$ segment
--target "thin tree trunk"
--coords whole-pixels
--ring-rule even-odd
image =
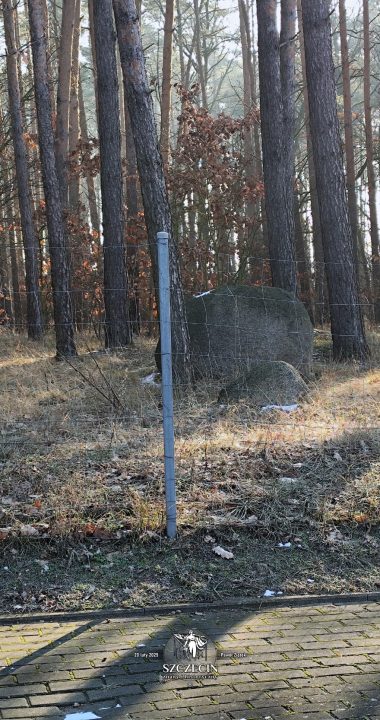
[[[70,88],[72,54],[75,13],[76,0],[63,0],[62,11],[61,40],[59,54],[57,101],[56,138],[56,164],[60,188],[62,207],[66,209],[67,201],[68,183],[67,160],[69,145],[69,122]]]
[[[165,172],[167,170],[169,162],[170,148],[170,123],[171,101],[172,60],[173,42],[174,8],[174,0],[166,0],[165,12],[164,33],[162,76],[161,107],[161,123],[160,146]]]
[[[9,101],[17,184],[25,259],[25,271],[27,318],[27,327],[29,339],[38,340],[43,336],[43,326],[39,284],[39,247],[34,225],[27,152],[24,139],[20,91],[18,80],[17,61],[18,49],[15,36],[13,0],[3,0],[3,10],[5,34],[7,53],[7,68]]]
[[[136,155],[127,100],[125,92],[123,93],[126,142],[126,193],[127,211],[128,231],[137,219],[139,210],[138,176]],[[128,276],[130,296],[129,311],[132,330],[137,336],[140,332],[141,324],[140,302],[138,282],[139,274],[139,256],[138,247],[135,242],[127,242],[127,260]]]
[[[365,359],[369,354],[369,349],[365,339],[364,324],[360,306],[351,230],[349,221],[339,123],[337,113],[331,33],[329,0],[302,0],[303,22],[307,78],[309,94],[310,122],[315,164],[321,223],[323,247],[326,264],[333,344],[333,352],[335,359]]]
[[[98,91],[98,114],[103,220],[104,294],[105,306],[105,343],[108,348],[126,347],[131,340],[131,334],[128,315],[128,301],[124,235],[123,198],[121,156],[120,117],[115,43],[116,39],[113,26],[112,0],[95,0],[93,12]]]
[[[195,26],[194,30],[195,36],[195,48],[198,78],[201,90],[202,105],[204,109],[208,109],[207,86],[207,82],[204,64],[204,56],[202,51],[201,34],[201,23],[199,1],[197,0],[193,0],[194,8],[194,16]]]
[[[86,180],[88,191],[88,195],[90,218],[92,229],[99,233],[100,229],[100,224],[95,189],[94,178],[90,172],[86,172]],[[87,143],[89,139],[88,136],[87,122],[83,96],[83,92],[81,79],[79,75],[79,101],[80,127],[81,137],[83,142]]]
[[[3,229],[0,238],[0,325],[13,326],[13,318],[12,301],[10,289],[10,276],[9,259],[8,259],[6,235],[4,231],[5,223],[3,216],[3,210],[0,206],[0,223]]]
[[[238,6],[239,10],[240,32],[242,50],[243,72],[244,112],[244,116],[248,116],[253,107],[252,66],[250,54],[250,44],[249,27],[247,27],[248,17],[245,4],[245,0],[239,0]],[[254,246],[255,233],[254,222],[257,211],[255,204],[252,199],[248,197],[246,204],[246,250],[249,257],[249,265],[254,278],[257,279],[257,274],[258,264],[257,259],[259,254]],[[252,134],[252,128],[248,126],[243,130],[244,150],[244,161],[247,186],[253,190],[255,183],[255,175],[254,148]]]
[[[150,251],[152,261],[154,282],[157,293],[158,284],[156,235],[158,231],[168,231],[170,238],[171,299],[173,352],[173,369],[176,380],[185,383],[191,381],[190,346],[177,247],[173,236],[171,216],[161,157],[158,146],[152,99],[147,78],[137,12],[134,0],[114,0],[113,4],[118,36],[125,91],[129,110],[139,172]]]
[[[294,198],[294,157],[295,111],[295,46],[296,24],[296,0],[281,0],[281,23],[280,46],[280,67],[283,114],[283,135],[284,157],[285,186],[283,191],[291,193]]]
[[[344,114],[345,147],[346,165],[346,170],[348,201],[348,208],[354,246],[355,258],[357,265],[359,265],[358,238],[358,224],[357,201],[355,183],[355,164],[352,115],[351,83],[350,76],[350,66],[347,36],[347,25],[345,0],[339,0],[339,12],[340,44],[342,68],[343,86]]]
[[[374,309],[374,318],[376,323],[380,323],[380,260],[379,233],[376,198],[376,182],[374,168],[373,133],[372,122],[371,93],[371,60],[369,10],[369,5],[368,0],[363,0],[364,56],[364,99],[365,121],[366,149],[368,192],[370,219],[371,252],[372,256],[372,290]]]
[[[312,220],[314,260],[313,262],[314,266],[315,310],[315,321],[317,325],[323,327],[327,319],[327,292],[325,266],[323,253],[321,224],[317,191],[313,150],[311,138],[308,89],[307,84],[306,69],[301,0],[297,0],[297,9],[300,38],[301,62],[302,67],[303,93],[305,120],[307,147],[308,170],[309,180],[311,214]]]
[[[96,116],[98,112],[98,92],[97,73],[97,69],[95,47],[94,25],[94,21],[93,17],[94,13],[94,0],[88,0],[88,4],[89,26],[90,39],[92,63],[92,72],[93,76],[95,97],[96,109]]]
[[[254,105],[258,106],[257,85],[257,54],[255,49],[254,36],[254,0],[252,0],[251,6],[252,26],[251,36],[249,39],[249,45],[251,49],[252,71],[252,100]],[[253,129],[255,156],[255,169],[257,181],[263,182],[263,168],[261,142],[259,123],[255,122]],[[265,197],[262,197],[260,201],[261,220],[262,232],[262,246],[260,249],[259,257],[261,258],[261,263],[263,263],[265,258],[269,258],[268,235],[268,231],[265,204]],[[247,16],[245,20],[246,27],[249,28],[249,20]]]
[[[81,11],[81,0],[76,0],[74,28],[73,37],[70,91],[69,124],[69,154],[74,153],[78,146],[80,130],[79,117],[79,57],[80,35]],[[80,178],[79,174],[75,174],[70,178],[69,185],[69,207],[71,212],[77,211],[80,198]]]
[[[30,26],[35,84],[35,94],[41,163],[45,198],[51,266],[51,275],[53,294],[54,317],[56,337],[57,357],[77,355],[74,340],[70,287],[69,264],[59,185],[54,148],[54,136],[52,124],[47,59],[46,36],[44,26],[43,0],[28,0]]]
[[[23,318],[21,296],[19,274],[19,270],[17,254],[15,232],[13,225],[11,225],[8,231],[11,265],[12,292],[13,300],[13,312],[14,328],[16,332],[21,332],[23,327]]]
[[[289,179],[284,140],[285,129],[280,68],[280,45],[276,22],[276,0],[257,0],[260,95],[260,103],[265,193],[269,248],[272,277],[275,286],[296,294],[296,270],[295,265],[293,187]]]
[[[300,203],[299,192],[295,188],[294,197],[295,225],[296,257],[297,259],[297,272],[300,291],[300,298],[304,303],[309,315],[311,321],[314,325],[314,311],[312,299],[311,273],[310,268],[309,255],[307,249],[303,230]]]

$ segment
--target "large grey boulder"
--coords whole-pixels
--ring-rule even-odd
[[[192,359],[195,371],[198,376],[228,377],[232,379],[249,370],[253,364],[262,361],[284,361],[294,366],[305,376],[310,375],[312,360],[313,328],[304,305],[289,293],[277,288],[262,286],[246,286],[235,285],[219,287],[215,290],[185,300],[189,328]]]
[[[298,371],[288,363],[280,361],[270,362],[266,361],[255,364],[247,374],[242,376],[221,390],[217,402],[232,402],[247,398],[253,406],[261,407],[271,405],[290,406],[296,403],[307,394],[308,388]]]

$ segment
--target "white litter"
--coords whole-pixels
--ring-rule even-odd
[[[284,543],[280,542],[278,545],[279,548],[290,548],[292,544],[293,543],[289,542]]]
[[[89,712],[80,712],[78,713],[71,713],[65,716],[64,720],[101,720],[100,716],[93,714],[95,713]]]
[[[233,553],[229,551],[224,550],[221,546],[216,546],[213,548],[213,552],[223,558],[228,559],[233,559],[234,557]]]
[[[307,583],[312,584],[315,582],[313,579],[309,578],[307,578]]]
[[[193,297],[198,298],[211,294],[209,293],[212,291],[205,291],[205,292],[198,294]]]
[[[140,380],[141,384],[150,385],[157,387],[161,387],[161,383],[157,382],[157,374],[155,373],[151,373],[151,374],[145,377]]]
[[[299,408],[299,404],[293,404],[289,405],[271,405],[263,406],[261,409],[262,412],[273,410],[279,410],[283,411],[287,413],[293,412]]]
[[[263,595],[263,597],[272,597],[278,595],[283,595],[283,592],[281,591],[266,590]]]

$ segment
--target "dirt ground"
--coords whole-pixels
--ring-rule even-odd
[[[154,372],[154,342],[140,338],[131,349],[117,356],[98,351],[96,338],[80,338],[80,358],[68,363],[54,361],[51,337],[42,347],[1,330],[0,519],[2,611],[77,609],[125,606],[189,600],[211,600],[234,596],[262,595],[268,590],[285,594],[376,590],[380,585],[380,401],[379,338],[371,333],[372,359],[368,366],[332,363],[328,334],[316,332],[315,373],[308,398],[295,412],[256,412],[246,401],[228,407],[216,404],[220,383],[205,382],[192,391],[179,392],[175,402],[178,521],[178,538],[170,541],[165,536],[160,386],[140,381]],[[226,558],[214,551],[218,547],[234,555]]]

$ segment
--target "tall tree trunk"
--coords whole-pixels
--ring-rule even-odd
[[[10,224],[8,231],[10,253],[11,267],[12,290],[13,302],[13,314],[14,328],[17,332],[21,332],[23,327],[23,318],[21,297],[19,268],[18,261],[14,226]]]
[[[351,83],[350,76],[350,66],[347,36],[347,24],[345,0],[339,0],[339,14],[340,44],[342,68],[343,86],[344,115],[345,148],[348,203],[348,208],[354,246],[355,258],[357,265],[359,261],[358,244],[358,222],[357,201],[355,183],[355,164],[352,115]]]
[[[74,153],[78,145],[80,132],[79,115],[79,61],[80,39],[81,7],[81,0],[76,0],[72,53],[72,64],[71,69],[70,92],[69,121],[69,153]],[[69,185],[69,207],[71,212],[77,211],[80,198],[80,178],[79,174],[75,174],[70,178]]]
[[[77,355],[74,340],[70,286],[69,264],[59,185],[54,148],[54,136],[52,124],[47,59],[46,37],[44,23],[43,0],[28,0],[29,16],[35,84],[35,96],[38,126],[39,143],[46,208],[51,268],[51,275],[53,294],[54,317],[56,338],[57,357]]]
[[[296,25],[296,0],[281,0],[281,23],[280,46],[280,66],[283,113],[283,135],[285,175],[285,190],[294,192],[294,155],[295,149],[294,145],[295,123],[295,47]]]
[[[285,128],[280,67],[280,45],[276,22],[276,0],[257,0],[259,64],[260,94],[260,103],[265,193],[269,248],[273,285],[296,294],[296,276],[294,242],[294,223],[293,186],[289,181],[284,139]]]
[[[123,72],[125,93],[128,104],[139,172],[142,195],[156,290],[158,286],[156,235],[158,231],[168,231],[170,238],[171,300],[173,352],[173,369],[176,380],[185,383],[191,380],[190,346],[177,247],[173,235],[170,209],[162,162],[158,146],[152,99],[147,78],[137,12],[134,0],[114,0],[113,3]]]
[[[58,73],[57,106],[56,133],[56,164],[60,188],[62,207],[66,209],[67,201],[68,183],[67,160],[69,145],[69,122],[70,88],[72,54],[76,0],[63,0],[62,11],[61,39],[60,43]]]
[[[100,231],[100,224],[95,189],[94,178],[90,172],[86,172],[86,180],[88,191],[88,200],[89,204],[90,218],[92,229],[99,233]],[[81,138],[86,144],[89,140],[88,135],[87,122],[83,96],[83,92],[81,79],[79,75],[79,102],[80,126]]]
[[[162,76],[161,109],[161,124],[160,145],[164,168],[166,172],[169,163],[170,147],[170,123],[171,101],[172,60],[173,40],[174,8],[174,0],[166,0],[165,10],[164,33]]]
[[[17,62],[18,51],[15,34],[13,0],[3,0],[3,10],[5,34],[7,53],[7,68],[9,101],[17,184],[25,259],[26,285],[27,323],[28,337],[37,341],[43,336],[43,326],[39,284],[39,247],[33,221],[33,214],[27,153],[24,138],[20,91],[18,79]]]
[[[133,333],[140,334],[141,324],[140,301],[138,284],[139,274],[139,256],[138,247],[135,242],[128,242],[129,238],[129,230],[134,224],[138,217],[139,207],[138,176],[136,155],[127,100],[125,92],[123,93],[126,142],[126,191],[127,213],[128,229],[127,252],[127,259],[128,277],[130,298],[129,309],[131,325]]]
[[[238,4],[240,25],[240,33],[242,50],[243,72],[244,112],[244,116],[248,116],[253,106],[253,87],[252,76],[253,72],[251,56],[250,39],[248,21],[248,16],[245,3],[245,0],[239,0]],[[246,204],[246,220],[245,237],[247,255],[249,259],[250,268],[253,273],[253,278],[257,279],[259,264],[258,260],[260,253],[254,242],[256,234],[254,224],[257,208],[254,201],[248,197]],[[255,183],[255,157],[252,130],[251,126],[246,126],[243,131],[244,149],[244,157],[245,173],[247,186],[253,190]]]
[[[195,25],[194,29],[195,39],[195,49],[197,68],[198,77],[201,91],[202,105],[204,109],[208,109],[207,85],[207,81],[204,64],[204,56],[202,51],[201,22],[199,0],[193,0],[194,8],[194,19]]]
[[[309,94],[310,122],[315,164],[322,233],[322,237],[328,285],[334,358],[338,360],[355,358],[364,359],[369,356],[369,349],[365,339],[364,324],[360,306],[351,230],[349,221],[339,123],[337,114],[336,95],[332,49],[329,0],[302,0],[303,22],[307,78]]]
[[[309,181],[311,214],[312,220],[314,260],[313,262],[314,266],[315,312],[315,321],[317,325],[323,327],[327,319],[327,291],[325,267],[322,242],[322,236],[318,197],[317,193],[315,168],[313,150],[311,138],[310,123],[309,102],[306,69],[301,0],[297,0],[297,9],[300,40],[304,106],[307,148],[308,169]]]
[[[0,223],[2,230],[0,234],[0,325],[12,326],[13,320],[12,302],[10,288],[10,270],[7,249],[9,245],[6,238],[5,227],[5,222],[3,216],[3,209],[0,205]]]
[[[251,50],[252,72],[251,82],[252,84],[252,100],[254,105],[258,106],[257,81],[257,53],[255,49],[254,34],[254,26],[255,16],[254,11],[255,1],[251,0],[251,35],[248,39]],[[259,124],[255,121],[253,131],[255,154],[255,169],[257,181],[263,182],[263,166],[262,157],[261,140]],[[262,259],[260,264],[263,264],[264,260],[269,257],[268,237],[268,233],[265,203],[265,197],[262,197],[260,201],[262,236],[262,246],[259,255]],[[246,16],[245,21],[247,32],[247,37],[250,25],[248,15]]]
[[[373,133],[372,122],[371,93],[371,60],[369,10],[369,5],[368,0],[363,0],[363,19],[364,41],[364,99],[365,121],[366,149],[368,192],[370,219],[371,252],[372,256],[372,290],[374,309],[374,318],[376,323],[380,323],[380,260],[379,233],[376,198],[376,182],[374,168]]]
[[[304,303],[309,315],[311,321],[314,325],[315,320],[314,315],[314,311],[312,299],[311,274],[309,255],[307,248],[303,229],[299,193],[297,189],[295,189],[294,195],[295,227],[296,257],[297,261],[298,278],[300,293],[300,298]]]
[[[98,92],[98,114],[103,220],[104,293],[105,307],[105,345],[109,348],[125,347],[131,340],[131,334],[128,315],[128,302],[124,236],[123,199],[121,157],[120,117],[115,43],[116,39],[113,24],[112,0],[95,0],[93,12]]]

